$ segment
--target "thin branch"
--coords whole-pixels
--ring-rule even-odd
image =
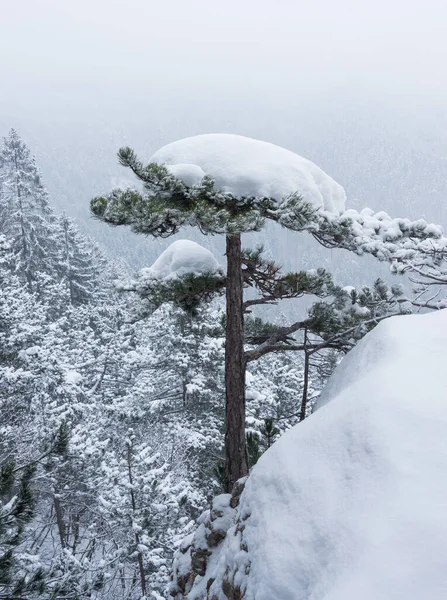
[[[15,473],[26,468],[36,464],[48,456],[53,452],[53,448],[50,449],[50,450],[44,453],[36,459],[23,465],[17,467],[11,472]]]
[[[253,350],[245,352],[245,358],[246,362],[250,362],[269,352],[277,351],[275,347],[278,342],[282,342],[291,334],[304,327],[307,322],[299,321],[288,327],[284,327],[280,328],[274,333],[262,344]]]
[[[435,294],[425,301],[420,303],[417,299],[410,299],[405,297],[399,298],[396,300],[400,303],[404,303],[407,302],[417,307],[422,308],[426,308],[434,310],[441,310],[447,307],[447,300],[444,305],[442,300],[437,303],[432,304],[432,301],[439,295],[440,291],[439,289]]]
[[[277,297],[272,295],[273,296],[268,296],[261,298],[250,300],[244,301],[243,306],[244,311],[245,313],[248,307],[255,305],[270,304],[277,305],[278,303],[278,299]]]
[[[290,351],[303,351],[306,347],[303,345],[295,345],[295,346],[283,344],[281,345],[267,345],[263,344],[257,348],[257,349],[245,352],[245,358],[247,363],[258,359],[262,356],[269,353],[273,352]]]

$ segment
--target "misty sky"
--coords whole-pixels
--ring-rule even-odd
[[[101,0],[0,0],[0,136],[14,126],[35,153],[56,208],[78,218],[83,228],[114,249],[117,234],[90,219],[89,200],[95,194],[109,191],[128,175],[117,165],[116,150],[122,145],[132,145],[144,159],[164,144],[184,136],[220,131],[242,134],[279,144],[313,160],[346,188],[349,206],[366,206],[412,217],[424,216],[447,225],[447,68],[447,9],[445,0]],[[126,245],[135,249],[132,261],[139,262],[143,242],[128,234]],[[294,240],[283,254],[294,256]]]
[[[0,136],[15,126],[36,154],[55,205],[82,219],[91,227],[87,201],[96,192],[109,190],[121,177],[115,151],[124,144],[133,146],[146,159],[160,146],[180,137],[208,132],[225,131],[271,141],[306,156],[324,168],[347,189],[350,202],[398,211],[402,201],[414,217],[426,212],[412,200],[433,189],[438,207],[445,196],[447,131],[447,9],[445,0],[230,0],[3,0],[0,5]],[[428,217],[445,220],[437,208]]]
[[[400,102],[403,96],[414,105],[440,105],[447,99],[447,70],[444,65],[447,54],[447,8],[444,0],[313,0],[246,0],[218,2],[211,0],[18,0],[1,3],[0,67],[2,84],[0,106],[12,116],[48,109],[60,111],[99,110],[117,106],[163,105],[172,110],[186,102],[199,106],[213,104],[222,111],[227,103],[249,109],[250,104],[284,106],[316,99],[327,101],[327,96],[373,97],[378,101]]]

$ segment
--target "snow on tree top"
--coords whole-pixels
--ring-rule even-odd
[[[447,380],[444,373],[447,356],[447,309],[428,314],[394,317],[382,322],[358,344],[336,369],[316,413],[284,434],[259,460],[248,479],[240,501],[238,520],[244,525],[230,529],[218,557],[214,557],[204,580],[214,579],[209,595],[220,591],[224,579],[234,580],[241,589],[246,600],[313,598],[337,600],[419,599],[442,600],[446,598],[447,578],[445,563],[447,532],[446,507],[447,473]]]
[[[140,275],[144,278],[165,280],[172,279],[191,273],[196,275],[200,275],[206,273],[215,273],[221,270],[218,261],[210,251],[199,244],[189,240],[179,240],[172,243],[157,259],[150,267],[144,268],[140,271]]]
[[[288,150],[270,143],[232,134],[206,134],[182,139],[163,147],[154,154],[150,161],[167,166],[171,173],[189,186],[197,185],[206,174],[213,178],[218,189],[236,196],[270,197],[279,200],[293,193],[297,193],[314,206],[331,212],[340,213],[344,211],[346,198],[345,190],[320,168],[310,161]]]

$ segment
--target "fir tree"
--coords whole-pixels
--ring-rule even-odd
[[[18,469],[14,462],[4,462],[0,467],[0,591],[12,590],[15,585],[15,571],[16,567],[14,549],[18,547],[22,539],[25,526],[32,518],[34,514],[35,503],[31,486],[31,482],[36,469],[30,464]]]
[[[49,203],[48,194],[42,182],[41,174],[29,149],[13,128],[0,147],[0,232],[9,238],[17,261],[16,265],[18,273],[26,280],[29,290],[43,294],[49,276],[54,275],[57,259],[57,246],[55,238],[55,218]]]
[[[62,284],[67,287],[70,303],[74,305],[81,304],[92,301],[97,291],[103,287],[104,273],[106,262],[98,248],[94,242],[81,235],[73,220],[63,214],[56,219],[56,232],[58,243],[58,257],[57,274]]]

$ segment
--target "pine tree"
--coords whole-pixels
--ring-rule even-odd
[[[339,215],[316,209],[296,193],[277,201],[272,198],[235,196],[214,188],[214,181],[206,175],[199,184],[190,187],[170,173],[167,168],[154,163],[144,166],[129,147],[119,150],[120,164],[131,169],[143,186],[143,191],[131,190],[115,190],[107,196],[94,198],[91,202],[91,209],[95,217],[113,225],[129,225],[134,232],[160,237],[167,237],[178,232],[182,226],[197,226],[204,234],[224,234],[226,238],[227,271],[225,280],[226,302],[226,471],[229,488],[249,471],[245,434],[245,371],[247,362],[269,351],[268,347],[278,349],[278,342],[284,342],[288,336],[302,327],[301,322],[280,330],[264,346],[244,354],[244,307],[243,291],[246,262],[252,257],[243,253],[240,233],[260,230],[268,219],[294,231],[307,231],[326,247],[347,249],[358,254],[368,253],[382,260],[409,260],[419,251],[424,250],[420,240],[441,238],[439,230],[420,221],[413,223],[403,219],[391,219],[383,213],[374,216],[370,211],[359,213],[352,211]],[[259,284],[263,303],[313,292],[305,286],[319,286],[318,278],[298,274],[278,279],[273,272],[273,287],[265,286],[262,279],[254,279],[255,285]],[[263,265],[255,265],[252,277],[262,276]],[[204,289],[200,278],[196,278],[199,291]]]
[[[31,487],[31,483],[35,470],[33,465],[27,465],[18,469],[14,462],[4,462],[0,467],[0,592],[11,590],[14,586],[14,573],[16,566],[14,550],[21,543],[25,525],[33,518],[35,503]]]

